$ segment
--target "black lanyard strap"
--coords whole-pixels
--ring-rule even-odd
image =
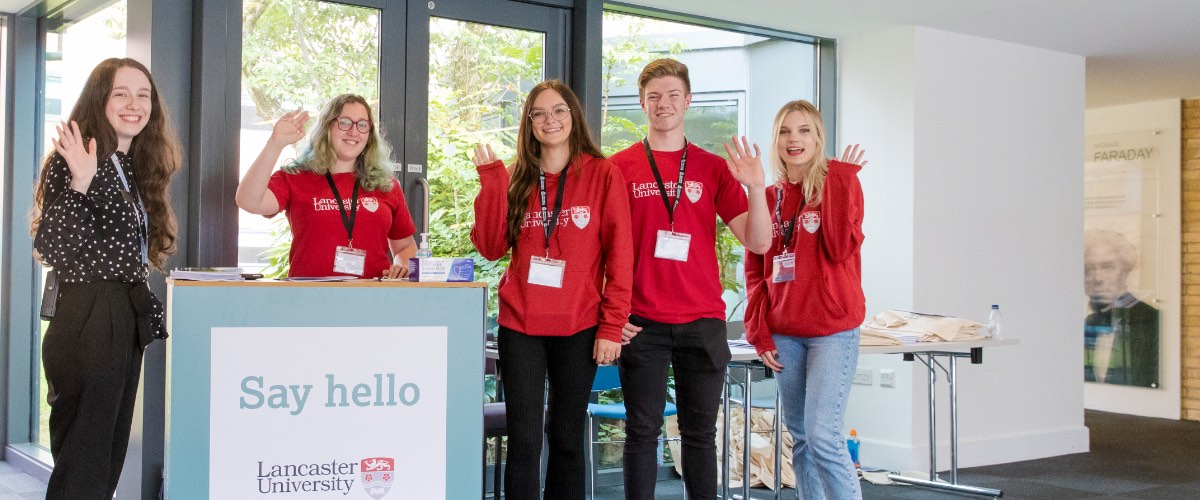
[[[671,203],[668,197],[666,189],[649,144],[648,139],[644,138],[643,141],[644,148],[651,170],[654,175],[655,179],[668,214],[672,233],[674,229],[673,213],[679,202],[679,199],[682,193],[686,167],[688,143],[685,137],[684,146],[679,168],[674,204]]]
[[[569,164],[562,170],[561,175],[556,191],[556,199],[554,208],[552,213],[548,213],[547,206],[546,175],[544,171],[539,172],[539,190],[542,220],[545,237],[545,249],[546,257],[549,258],[550,238],[557,224],[558,218],[562,208]]]
[[[777,186],[777,198],[775,206],[775,217],[780,223],[783,240],[783,245],[782,250],[786,252],[791,246],[795,232],[795,229],[799,221],[799,217],[806,203],[802,196],[801,202],[790,221],[790,224],[785,224],[783,219],[781,210],[784,193],[783,186]]]
[[[340,215],[345,229],[347,233],[348,245],[352,248],[353,230],[355,224],[358,206],[359,184],[356,177],[352,192],[351,207],[348,215],[344,204],[331,174],[327,172],[325,176],[336,199]]]

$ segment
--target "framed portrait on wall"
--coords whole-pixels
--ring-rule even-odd
[[[1160,212],[1159,179],[1163,166],[1160,136],[1154,130],[1089,136],[1086,141],[1084,199],[1084,278],[1085,304],[1084,335],[1084,377],[1087,382],[1158,388],[1160,372],[1160,333],[1158,240]]]

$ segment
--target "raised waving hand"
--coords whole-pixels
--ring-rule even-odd
[[[64,158],[71,173],[71,188],[79,192],[86,194],[91,182],[95,175],[98,167],[97,156],[97,142],[93,137],[85,143],[76,121],[72,121],[68,124],[64,122],[56,126],[58,137],[51,139],[57,153]]]
[[[738,182],[749,188],[760,188],[764,185],[765,177],[761,162],[761,154],[758,144],[753,144],[753,154],[750,153],[751,145],[746,137],[742,136],[740,142],[736,136],[730,139],[732,144],[725,144],[724,147],[729,157],[726,162],[730,172]]]

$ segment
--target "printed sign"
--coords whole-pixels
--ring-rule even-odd
[[[447,332],[446,327],[249,327],[212,329],[209,498],[252,499],[371,499],[446,498]]]

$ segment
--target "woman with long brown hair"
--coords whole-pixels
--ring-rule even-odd
[[[481,191],[475,201],[476,221],[470,237],[482,256],[494,261],[511,252],[511,261],[499,284],[499,355],[505,385],[509,460],[505,475],[505,497],[512,499],[540,499],[542,491],[539,479],[543,429],[550,443],[544,497],[548,499],[583,499],[585,488],[584,446],[587,403],[597,365],[612,362],[620,355],[620,333],[628,314],[632,276],[632,254],[629,207],[621,173],[603,157],[589,134],[578,99],[570,88],[555,79],[535,85],[524,104],[518,133],[517,156],[510,172],[486,145],[477,145],[473,158],[480,175]],[[544,398],[549,379],[549,402]]]
[[[36,189],[32,229],[38,259],[52,267],[59,283],[56,293],[47,294],[42,315],[51,317],[41,351],[49,391],[51,449],[55,464],[47,489],[47,499],[110,499],[122,470],[128,443],[144,348],[155,338],[165,338],[162,304],[146,286],[149,266],[163,272],[168,256],[175,251],[176,225],[168,197],[169,177],[181,168],[181,151],[163,102],[147,68],[135,60],[111,58],[100,63],[90,75],[67,123],[59,125],[53,151],[45,159]]]

